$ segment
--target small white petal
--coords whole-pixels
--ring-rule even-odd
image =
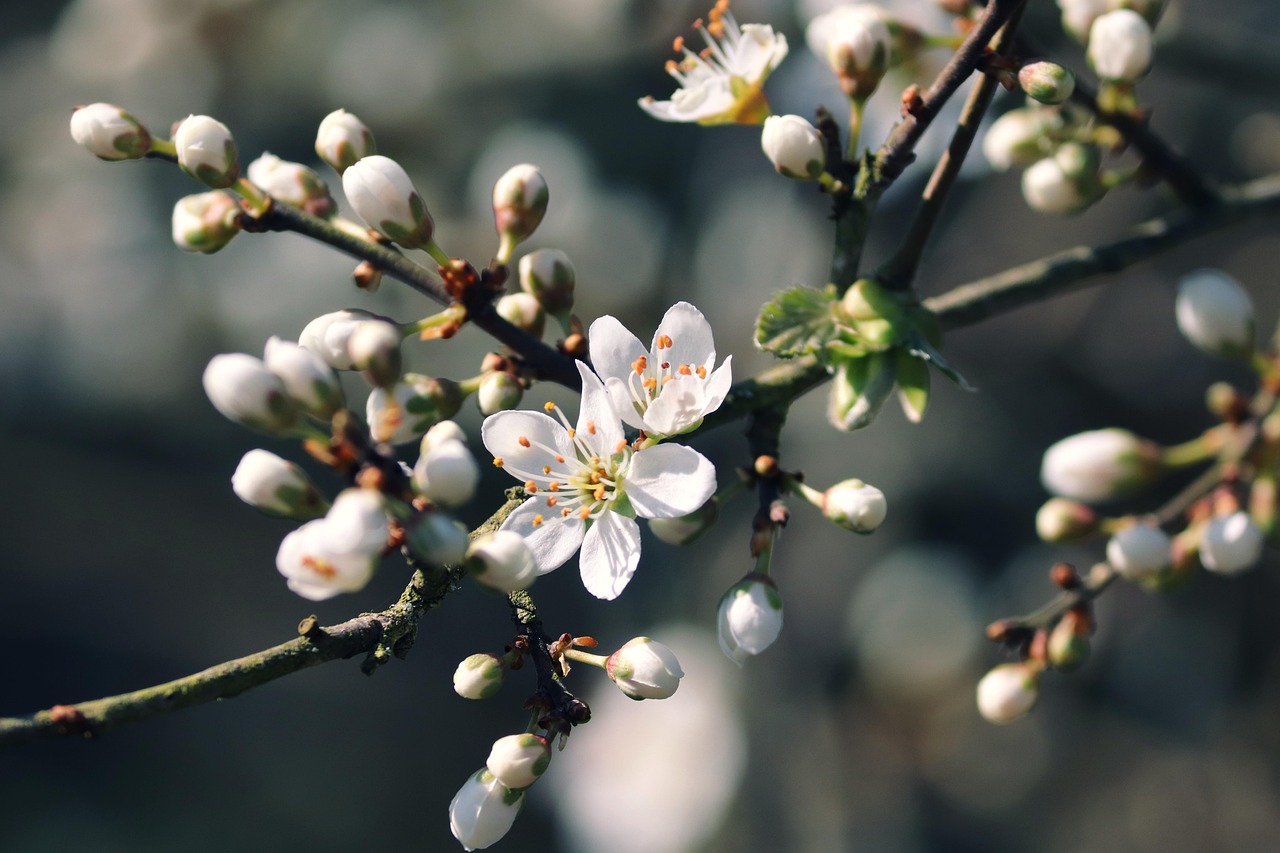
[[[541,475],[541,468],[549,466],[554,471],[564,470],[564,463],[556,459],[557,454],[564,460],[574,459],[576,455],[572,441],[559,423],[544,413],[520,410],[500,412],[485,419],[481,429],[482,442],[492,455],[503,460],[503,469],[518,479],[527,480]],[[522,438],[530,445],[525,447]]]
[[[615,512],[607,512],[595,520],[587,531],[581,545],[580,566],[582,580],[587,591],[598,598],[609,600],[615,599],[624,589],[634,574],[640,558],[639,526],[634,519],[622,516]]]
[[[648,351],[636,336],[623,326],[621,322],[611,315],[603,315],[591,323],[588,333],[590,357],[593,365],[602,377],[623,377],[632,371],[632,366],[640,357],[648,355]]]
[[[681,301],[669,308],[655,331],[652,350],[655,356],[659,354],[658,340],[664,335],[671,340],[671,348],[662,351],[663,360],[669,361],[674,365],[686,364],[692,367],[703,366],[709,369],[715,361],[715,351],[711,327],[703,314],[690,303]]]
[[[633,458],[624,486],[625,493],[637,515],[644,518],[673,518],[688,514],[698,509],[716,490],[715,466],[697,451],[679,444],[662,444],[637,452]]]
[[[529,499],[507,517],[499,529],[515,532],[523,536],[537,563],[539,574],[545,574],[559,567],[569,560],[581,545],[585,534],[585,524],[575,515],[560,517],[547,509],[540,498],[534,497]],[[534,525],[535,516],[543,515],[543,522]]]
[[[582,380],[581,406],[577,424],[578,437],[597,450],[602,457],[610,456],[625,438],[621,422],[602,381],[582,362],[578,360],[577,364]]]

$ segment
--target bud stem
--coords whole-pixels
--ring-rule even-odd
[[[856,163],[858,159],[859,140],[865,105],[865,97],[854,97],[849,100],[851,104],[848,134],[847,159]]]
[[[1221,450],[1223,442],[1220,433],[1221,427],[1215,427],[1195,438],[1184,443],[1164,448],[1161,458],[1162,465],[1167,468],[1185,468],[1212,459]]]
[[[598,667],[604,669],[609,656],[593,654],[576,649],[570,648],[563,651],[562,656],[573,661]]]
[[[158,157],[176,162],[177,158],[176,147],[172,140],[152,137],[148,156]]]
[[[249,204],[251,211],[255,216],[260,215],[270,209],[272,203],[271,198],[246,178],[242,177],[236,181],[232,188],[238,194]]]
[[[451,326],[458,327],[466,318],[466,310],[462,305],[455,303],[440,312],[425,317],[413,323],[407,323],[400,327],[402,333],[406,338],[414,334],[420,334],[430,330],[441,329]]]
[[[442,249],[438,245],[433,239],[428,242],[423,248],[441,267],[451,267],[453,262],[449,255]]]

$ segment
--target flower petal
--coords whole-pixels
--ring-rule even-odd
[[[654,334],[652,354],[655,359],[677,365],[686,364],[692,367],[704,366],[710,369],[715,361],[715,352],[712,330],[704,315],[689,302],[680,301],[668,309]],[[659,349],[659,340],[664,336],[671,340],[670,349]]]
[[[534,556],[540,574],[545,574],[564,564],[578,549],[582,543],[585,530],[584,522],[574,514],[566,518],[547,511],[540,499],[535,497],[527,500],[506,518],[499,529],[512,531],[521,535]],[[534,523],[537,516],[544,517],[540,523]]]
[[[515,478],[526,481],[541,476],[542,468],[548,466],[557,471],[564,469],[564,464],[555,458],[557,454],[565,459],[574,459],[576,454],[572,441],[561,424],[544,413],[520,410],[499,412],[486,418],[482,425],[482,441],[493,456],[502,459],[502,467]]]
[[[603,458],[613,454],[618,444],[625,441],[622,424],[602,381],[585,363],[578,361],[577,366],[582,379],[582,396],[577,428],[578,438],[586,442]]]
[[[595,520],[588,530],[582,543],[580,562],[580,571],[585,588],[593,595],[606,601],[617,597],[629,582],[634,573],[640,559],[640,546],[639,527],[635,520],[612,512],[606,512]]]
[[[640,340],[611,315],[604,315],[593,321],[589,329],[589,351],[592,364],[602,377],[624,377],[632,371],[632,365],[638,358],[649,355]]]
[[[669,436],[678,434],[700,421],[706,408],[705,385],[704,381],[695,376],[678,376],[663,384],[660,395],[648,406],[645,416],[649,431],[656,436]]]
[[[718,409],[732,386],[731,354],[724,361],[720,367],[715,369],[705,382],[704,392],[706,399],[703,415],[708,414]]]
[[[632,376],[622,379],[615,376],[606,376],[605,384],[615,411],[624,423],[637,429],[649,430],[649,425],[640,411],[639,406],[628,384]],[[636,377],[638,385],[640,379]]]
[[[673,518],[689,514],[703,505],[716,489],[715,469],[711,462],[696,451],[679,444],[663,444],[637,452],[632,458],[629,472],[624,484],[624,491],[637,515],[644,518]]]

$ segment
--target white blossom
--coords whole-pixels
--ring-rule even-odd
[[[455,692],[463,698],[475,700],[487,698],[497,693],[501,686],[504,675],[504,666],[501,659],[489,653],[478,653],[469,656],[459,663],[452,678]]]
[[[505,736],[494,742],[486,763],[487,769],[497,778],[500,783],[510,789],[521,789],[529,787],[544,773],[551,760],[550,746],[545,738],[531,733],[523,733]]]
[[[1160,576],[1172,563],[1172,543],[1170,538],[1162,529],[1150,524],[1138,523],[1117,532],[1109,540],[1106,547],[1107,558],[1113,568],[1123,577],[1132,581],[1148,580]]]
[[[414,373],[405,373],[401,380],[388,388],[374,388],[367,399],[366,414],[371,433],[375,440],[398,444],[416,440],[435,424],[455,416],[464,398],[458,384],[445,378],[436,378]]]
[[[210,254],[224,248],[241,229],[240,208],[235,198],[221,189],[185,196],[176,202],[172,213],[171,228],[172,238],[176,246],[184,251]]]
[[[413,469],[412,480],[416,489],[434,503],[445,506],[460,506],[468,502],[474,494],[480,475],[478,464],[465,442],[459,440],[437,441],[430,442],[428,449],[422,451]]]
[[[838,525],[854,532],[865,534],[871,533],[883,523],[887,513],[887,502],[881,490],[858,479],[850,479],[832,486],[823,493],[821,508],[824,516]]]
[[[309,522],[286,536],[281,543],[276,559],[278,571],[287,579],[289,588],[302,597],[318,601],[327,599],[344,592],[353,592],[362,589],[372,577],[382,549],[387,541],[387,521],[380,494],[370,490],[348,489],[339,495],[325,517]]]
[[[394,242],[409,248],[422,248],[430,243],[433,235],[434,223],[425,203],[406,172],[396,161],[381,155],[370,155],[359,160],[344,171],[342,177],[344,192],[353,209],[369,226]]]
[[[1003,172],[1014,166],[1028,166],[1043,158],[1048,153],[1049,135],[1063,124],[1060,115],[1055,112],[1033,107],[1025,107],[1008,111],[995,120],[986,131],[982,147],[984,156],[993,169]]]
[[[264,350],[264,363],[269,370],[280,378],[288,395],[310,413],[319,418],[328,420],[344,403],[344,396],[337,376],[321,357],[299,344],[272,336],[268,340]]]
[[[1046,449],[1041,466],[1041,482],[1047,490],[1059,496],[1090,503],[1101,502],[1130,493],[1151,481],[1159,470],[1160,448],[1124,429],[1109,428],[1079,433],[1060,440]]]
[[[674,653],[668,646],[647,637],[637,637],[627,642],[607,659],[605,667],[608,677],[629,697],[636,700],[669,698],[675,693],[684,674]]]
[[[479,537],[471,543],[466,553],[470,566],[470,574],[479,582],[500,592],[507,593],[528,588],[539,574],[537,563],[531,550],[519,534],[508,530],[499,530],[493,533]]]
[[[1206,569],[1225,575],[1234,575],[1253,567],[1260,559],[1264,541],[1264,533],[1246,512],[1237,511],[1232,513],[1212,519],[1205,528],[1200,544],[1200,558]]]
[[[1252,351],[1255,341],[1254,307],[1249,295],[1235,279],[1220,270],[1201,269],[1184,276],[1179,282],[1175,310],[1178,326],[1184,336],[1200,349],[1209,354],[1229,357],[1246,355]]]
[[[1022,192],[1027,204],[1037,212],[1060,215],[1079,212],[1098,200],[1105,193],[1098,174],[1098,159],[1095,149],[1078,143],[1067,143],[1060,146],[1053,156],[1039,160],[1024,171],[1022,178]]]
[[[380,387],[390,386],[401,376],[403,363],[401,348],[403,337],[398,326],[391,322],[369,319],[356,324],[347,340],[348,355],[354,368],[360,370],[370,383]]]
[[[492,202],[496,230],[502,239],[502,246],[498,256],[505,261],[518,243],[531,235],[542,221],[549,202],[548,186],[540,170],[532,164],[519,164],[512,167],[495,182],[492,193]]]
[[[229,187],[240,178],[240,168],[235,143],[229,130],[224,124],[208,116],[192,115],[183,120],[176,130],[173,140],[178,161],[182,168],[198,180],[215,189]]]
[[[454,797],[449,806],[450,825],[453,834],[467,851],[488,848],[505,836],[510,829],[523,803],[523,791],[507,789],[488,769],[481,769],[471,776]]]
[[[340,109],[327,115],[318,126],[315,148],[318,156],[340,173],[360,159],[376,153],[375,143],[372,132],[355,115]]]
[[[797,115],[771,116],[764,121],[760,145],[777,172],[787,177],[804,180],[814,180],[824,171],[826,159],[826,144],[824,138],[810,122]]]
[[[891,56],[891,35],[886,21],[887,13],[878,6],[868,3],[839,5],[812,20],[806,29],[806,40],[811,52],[827,62],[840,80],[842,88],[848,96],[865,99],[876,87],[889,67]]]
[[[142,158],[150,149],[151,137],[145,127],[126,111],[114,105],[100,102],[77,108],[72,114],[70,122],[70,131],[74,141],[99,158],[106,160],[121,160]]]
[[[1011,722],[1023,716],[1032,709],[1038,696],[1039,682],[1039,672],[1024,663],[1010,663],[995,666],[977,684],[977,705],[982,716],[990,722],[1002,724]]]
[[[1097,17],[1090,26],[1087,50],[1087,57],[1091,65],[1101,79],[1131,84],[1148,72],[1153,56],[1153,37],[1151,27],[1140,14],[1130,9],[1117,9]]]
[[[327,503],[299,466],[261,448],[248,451],[242,458],[232,477],[233,492],[244,502],[266,513],[295,518],[313,518],[324,513]]]
[[[202,377],[203,386],[210,401],[219,412],[235,422],[267,432],[278,432],[290,428],[297,420],[297,409],[286,393],[283,383],[261,360],[243,353],[218,354],[208,363]]]
[[[328,201],[327,210],[332,211],[332,203],[327,183],[313,170],[302,164],[284,160],[269,152],[265,152],[247,166],[247,177],[249,181],[278,200],[295,207],[302,208],[314,203]]]
[[[348,343],[361,321],[372,319],[386,319],[361,309],[345,309],[322,315],[309,322],[299,336],[299,344],[319,356],[335,370],[351,370],[354,366],[348,350]]]
[[[783,623],[782,598],[773,580],[764,575],[750,575],[729,589],[721,599],[718,614],[718,636],[721,650],[740,667],[748,657],[759,654],[772,645],[780,634]]]

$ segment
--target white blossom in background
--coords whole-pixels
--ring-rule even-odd
[[[594,321],[589,328],[589,349],[593,364],[604,379],[613,406],[624,422],[655,437],[673,436],[694,428],[723,402],[732,382],[731,355],[716,369],[715,362],[716,353],[710,325],[699,310],[687,302],[679,302],[670,308],[659,323],[650,347],[646,347],[614,317],[607,314]]]
[[[361,309],[344,309],[339,311],[325,314],[310,321],[299,335],[299,344],[319,356],[335,370],[350,370],[354,367],[348,349],[349,340],[361,321],[372,319],[387,319]]]
[[[1072,142],[1061,145],[1053,155],[1038,161],[1025,170],[1022,177],[1022,193],[1029,207],[1041,213],[1060,215],[1080,212],[1101,198],[1105,191],[1100,182],[1098,153],[1092,146]]]
[[[509,411],[487,417],[482,426],[482,440],[497,464],[536,494],[509,515],[500,528],[524,535],[542,574],[556,569],[581,548],[580,569],[585,588],[598,598],[616,599],[633,575],[640,558],[640,536],[635,517],[664,518],[684,516],[701,506],[715,490],[715,466],[694,450],[678,445],[660,445],[633,452],[624,437],[622,425],[602,382],[581,362],[577,363],[583,386],[577,427],[571,427],[558,408],[547,404],[559,421],[541,412]]]
[[[344,396],[337,376],[325,361],[313,352],[299,344],[272,336],[265,345],[263,360],[267,369],[279,377],[289,397],[318,419],[327,420],[344,404]]]
[[[484,375],[476,391],[476,402],[481,413],[486,416],[516,408],[522,400],[524,392],[524,385],[516,375],[508,371],[494,370]]]
[[[208,363],[202,377],[203,387],[210,401],[218,411],[231,420],[246,426],[268,432],[280,432],[292,427],[297,420],[298,412],[279,377],[268,369],[261,359],[242,353],[218,354]]]
[[[471,500],[480,479],[479,466],[465,441],[454,437],[451,430],[441,428],[447,424],[457,426],[451,421],[443,421],[430,428],[423,438],[419,457],[412,470],[412,481],[415,488],[434,503],[451,507],[460,506]]]
[[[488,848],[508,833],[523,804],[523,792],[509,790],[487,769],[481,769],[471,776],[454,797],[449,806],[450,827],[453,834],[467,851]]]
[[[856,3],[838,6],[812,19],[806,29],[806,42],[813,53],[828,64],[840,80],[842,89],[850,97],[865,99],[876,88],[888,69],[891,57],[891,36],[887,23],[888,13],[880,7],[870,3]]]
[[[1061,439],[1046,450],[1041,464],[1041,482],[1047,490],[1059,496],[1089,503],[1103,502],[1130,493],[1151,482],[1160,469],[1161,450],[1158,446],[1123,429],[1109,428],[1080,433]]]
[[[485,767],[497,778],[500,783],[510,789],[521,789],[529,787],[546,771],[551,759],[550,746],[545,738],[531,733],[522,733],[503,737],[494,742]]]
[[[317,155],[340,174],[360,159],[377,153],[373,133],[358,117],[342,109],[331,112],[323,119],[318,127],[315,148]]]
[[[1082,43],[1086,43],[1094,20],[1101,15],[1116,8],[1116,0],[1057,0],[1062,14],[1062,22],[1064,29]]]
[[[1014,166],[1028,166],[1042,159],[1050,152],[1050,134],[1062,127],[1062,120],[1059,113],[1034,107],[1024,107],[1008,111],[995,120],[986,131],[982,146],[983,154],[994,170],[1003,172]]]
[[[233,196],[221,190],[216,190],[185,196],[176,202],[172,213],[171,224],[171,233],[173,241],[178,248],[184,251],[210,254],[224,248],[242,229],[239,204]]]
[[[1219,270],[1201,269],[1184,276],[1179,282],[1175,310],[1178,327],[1185,337],[1199,349],[1211,355],[1230,357],[1247,356],[1255,346],[1255,328],[1254,309],[1250,296],[1234,278]]]
[[[669,647],[648,637],[636,637],[629,641],[607,658],[605,672],[624,694],[635,700],[652,699],[666,699],[674,695],[684,674],[674,653]]]
[[[747,24],[739,26],[728,9],[728,2],[720,0],[709,14],[706,25],[695,24],[707,46],[704,52],[695,52],[684,46],[683,38],[676,39],[676,48],[683,58],[667,62],[666,70],[680,85],[669,101],[657,101],[650,96],[639,100],[641,108],[658,120],[677,122],[694,122],[704,125],[731,123],[759,124],[771,113],[761,88],[765,80],[787,55],[788,47],[786,37],[764,24]]]
[[[761,653],[775,642],[781,631],[783,623],[782,598],[773,579],[763,575],[750,575],[729,589],[721,599],[718,614],[718,640],[723,653],[740,666],[750,657]]]
[[[762,130],[761,141],[762,150],[778,172],[786,177],[803,180],[814,180],[824,171],[826,160],[826,144],[824,138],[810,122],[797,115],[771,116],[765,120]]]
[[[398,326],[391,322],[370,319],[357,323],[347,340],[348,355],[354,368],[361,371],[365,378],[375,387],[388,387],[401,377],[403,360],[401,349],[403,337]]]
[[[466,553],[469,565],[469,574],[479,582],[502,593],[507,593],[528,588],[539,575],[538,567],[532,552],[519,534],[504,529],[479,537],[472,541]]]
[[[202,115],[191,115],[181,122],[172,138],[180,166],[193,177],[214,189],[227,188],[240,178],[240,168],[235,142],[228,128],[216,119]]]
[[[982,716],[990,722],[1001,724],[1012,722],[1028,713],[1034,705],[1038,696],[1039,682],[1039,671],[1025,663],[1009,663],[994,667],[977,684],[977,705]]]
[[[1200,542],[1200,559],[1205,568],[1220,574],[1229,575],[1237,574],[1255,566],[1260,559],[1265,538],[1263,532],[1246,512],[1238,511],[1226,515],[1216,517],[1207,524]]]
[[[73,112],[70,122],[70,131],[74,141],[99,158],[106,160],[121,160],[142,158],[150,149],[151,137],[146,128],[128,112],[114,105],[100,102],[80,107]]]
[[[242,458],[232,477],[233,491],[242,501],[266,513],[288,517],[307,519],[323,515],[329,505],[299,466],[269,451],[260,448],[248,451]]]
[[[1141,15],[1130,9],[1118,9],[1097,17],[1090,26],[1086,56],[1097,75],[1104,80],[1123,83],[1133,83],[1148,72],[1153,56],[1153,35],[1150,25]]]
[[[366,418],[374,440],[397,444],[417,440],[431,427],[454,416],[460,408],[464,398],[457,383],[444,378],[435,378],[407,372],[401,380],[389,388],[374,388],[366,401]]]
[[[309,522],[286,536],[279,547],[276,560],[278,570],[287,580],[289,588],[304,598],[317,601],[325,600],[341,593],[359,591],[371,580],[388,537],[387,520],[381,495],[371,490],[349,488],[338,496],[325,517]]]
[[[1037,102],[1049,105],[1056,105],[1065,102],[1075,90],[1075,76],[1062,65],[1047,61],[1036,61],[1025,64],[1019,71],[1017,77],[1020,88],[1031,98]]]
[[[465,558],[470,541],[468,529],[460,522],[445,512],[433,511],[419,514],[406,529],[406,545],[418,558],[432,564],[442,566],[456,566],[461,564]]]
[[[333,208],[327,183],[313,170],[302,164],[284,160],[269,152],[265,152],[247,166],[246,175],[249,181],[278,200],[295,207],[306,208],[317,214],[332,212]],[[328,202],[323,210],[313,209],[312,204]]]
[[[1171,566],[1172,558],[1172,542],[1167,533],[1152,524],[1138,523],[1117,532],[1109,540],[1106,547],[1107,558],[1113,568],[1123,577],[1132,581],[1138,581],[1156,578]]]
[[[432,241],[434,222],[423,199],[402,166],[390,158],[380,155],[371,155],[363,158],[345,170],[342,175],[344,193],[355,212],[373,229],[389,239],[408,248],[423,248]]]

